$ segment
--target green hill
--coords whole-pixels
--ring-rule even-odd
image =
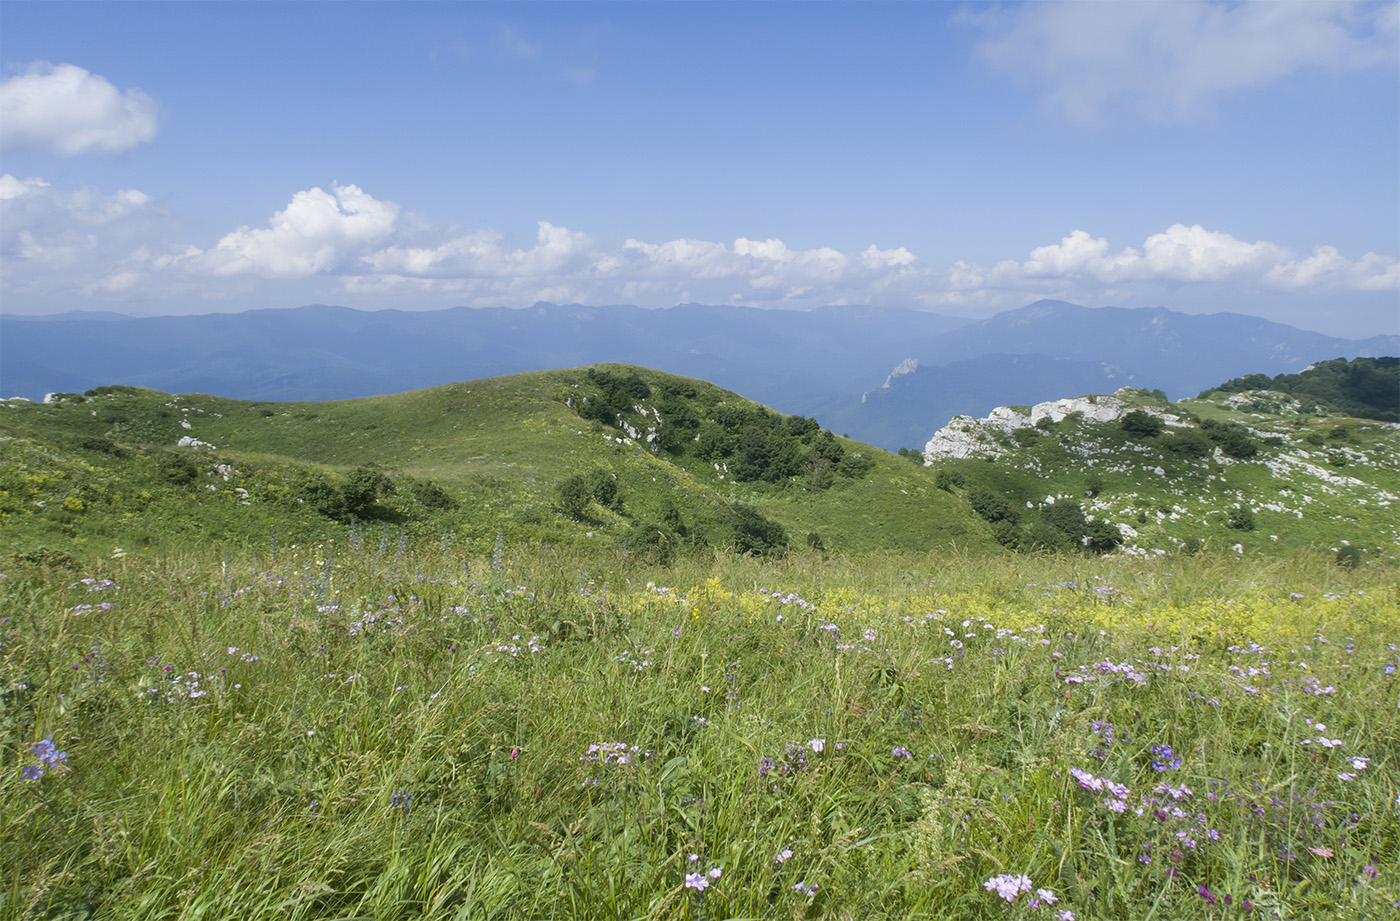
[[[759,552],[809,544],[835,551],[939,548],[996,549],[988,527],[958,498],[936,489],[928,472],[895,455],[824,432],[813,420],[779,414],[708,383],[637,368],[613,365],[484,379],[396,395],[344,401],[289,403],[242,401],[197,394],[173,395],[141,388],[105,387],[45,404],[11,401],[0,413],[0,520],[7,549],[44,546],[130,551],[161,544],[215,540],[257,547],[270,540],[349,532],[363,539],[462,542],[487,551],[499,540],[667,556],[676,549],[701,546]]]
[[[1324,410],[1363,418],[1400,423],[1400,357],[1375,358],[1337,359],[1317,363],[1296,374],[1281,374],[1272,378],[1262,374],[1251,374],[1236,378],[1202,394],[1203,399],[1219,394],[1236,395],[1236,404],[1243,408],[1255,404],[1268,406],[1276,402],[1278,394],[1285,394],[1294,400],[1319,404]]]
[[[926,451],[941,487],[970,501],[1007,547],[1060,549],[1077,543],[1139,555],[1156,555],[1209,548],[1256,554],[1294,554],[1305,548],[1321,549],[1353,564],[1362,555],[1394,561],[1400,537],[1395,505],[1400,504],[1400,425],[1326,414],[1287,395],[1212,393],[1171,404],[1160,394],[1124,389],[1115,394],[998,410],[982,421],[961,416],[934,436]]]

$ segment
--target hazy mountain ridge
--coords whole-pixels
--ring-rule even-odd
[[[638,364],[713,382],[781,410],[815,416],[824,426],[890,449],[921,443],[954,414],[982,415],[996,405],[1032,403],[1070,393],[1111,391],[1123,386],[1159,388],[1178,398],[1244,373],[1284,374],[1328,358],[1400,354],[1400,335],[1348,341],[1236,314],[1190,315],[1161,308],[1086,308],[1057,301],[1042,301],[979,322],[912,310],[847,307],[794,311],[688,304],[658,311],[633,307],[538,304],[525,310],[459,307],[436,311],[363,311],[324,305],[181,317],[131,317],[73,313],[51,318],[0,316],[0,394],[38,399],[48,392],[78,392],[119,382],[174,392],[204,392],[245,399],[304,400],[346,399],[419,389],[455,381],[604,362]]]

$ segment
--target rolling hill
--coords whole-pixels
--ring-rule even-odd
[[[925,471],[902,458],[830,434],[808,418],[784,416],[708,383],[626,366],[595,367],[490,378],[394,395],[343,401],[274,403],[114,386],[41,404],[10,400],[0,412],[0,514],[8,544],[105,542],[128,549],[172,541],[265,544],[269,536],[384,529],[424,540],[467,541],[487,550],[497,540],[664,554],[682,546],[732,547],[761,553],[790,544],[835,550],[993,548],[990,530],[957,499],[936,489]]]
[[[112,385],[42,403],[7,401],[0,410],[0,514],[6,547],[146,547],[174,543],[264,546],[274,533],[283,540],[355,533],[363,540],[465,543],[483,553],[500,541],[662,557],[703,547],[764,554],[806,548],[828,551],[1089,551],[1156,555],[1213,548],[1273,556],[1311,548],[1391,559],[1400,536],[1393,511],[1400,494],[1400,426],[1350,418],[1285,394],[1265,391],[1211,392],[1172,404],[1159,392],[1133,390],[996,410],[988,419],[957,418],[919,450],[897,455],[834,435],[809,417],[787,416],[706,382],[631,366],[600,365],[476,380],[394,395],[325,402],[249,401]]]

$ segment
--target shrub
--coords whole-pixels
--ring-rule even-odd
[[[1076,542],[1086,533],[1087,520],[1081,505],[1076,502],[1059,502],[1044,509],[1041,514],[1043,519],[1049,524]]]
[[[618,499],[618,488],[616,476],[610,471],[600,466],[595,468],[588,474],[587,485],[590,496],[605,508],[611,509],[616,506]]]
[[[1012,438],[1015,443],[1022,447],[1028,447],[1036,443],[1044,436],[1041,430],[1033,427],[1024,427],[1015,429],[1012,433]]]
[[[394,490],[394,484],[382,470],[371,466],[361,466],[352,471],[342,489],[342,514],[361,519],[371,516],[380,497],[392,494]]]
[[[739,505],[734,508],[735,549],[741,553],[752,553],[763,555],[787,547],[787,534],[781,525],[765,517],[756,510],[747,506]]]
[[[339,520],[345,520],[347,516],[344,492],[330,483],[324,475],[316,471],[309,471],[297,476],[290,485],[290,496],[298,504],[307,506],[327,517]]]
[[[1337,549],[1335,557],[1336,564],[1345,568],[1354,569],[1359,566],[1362,558],[1362,552],[1360,548],[1349,545],[1343,545]]]
[[[1161,448],[1180,457],[1195,458],[1205,457],[1211,453],[1213,444],[1209,438],[1197,429],[1191,429],[1167,435],[1160,442]]]
[[[163,479],[170,484],[176,486],[187,486],[194,483],[200,471],[194,461],[182,454],[171,452],[167,452],[159,462],[159,471]]]
[[[1119,529],[1107,521],[1096,520],[1088,522],[1085,529],[1084,542],[1085,548],[1091,552],[1100,554],[1109,552],[1117,547],[1122,541],[1122,535]]]
[[[1163,432],[1164,424],[1159,417],[1141,410],[1134,410],[1123,417],[1120,423],[1122,430],[1129,435],[1138,438],[1155,437]]]
[[[557,490],[559,507],[560,511],[566,515],[577,520],[583,518],[592,497],[587,478],[582,474],[573,474],[560,483]]]
[[[83,449],[104,453],[120,458],[127,456],[127,451],[108,438],[95,436],[81,438],[78,442],[78,446]]]
[[[875,464],[874,460],[865,456],[862,452],[852,452],[844,455],[836,465],[837,473],[848,478],[857,479],[863,476],[873,468]]]
[[[1260,446],[1250,436],[1245,428],[1236,423],[1219,423],[1212,420],[1207,420],[1202,423],[1201,429],[1212,441],[1216,443],[1227,456],[1239,460],[1247,460],[1257,455]]]
[[[627,551],[655,563],[667,563],[671,561],[677,548],[677,536],[667,525],[653,521],[640,521],[628,528],[623,537],[623,544]]]
[[[952,492],[954,488],[966,486],[966,479],[961,471],[940,466],[935,476],[935,487],[948,492]]]
[[[1000,521],[1015,521],[1018,516],[1007,500],[986,489],[978,489],[971,494],[968,500],[974,511],[985,520],[992,523]]]
[[[414,481],[410,484],[409,493],[414,500],[425,507],[433,509],[450,509],[456,506],[456,502],[441,486],[434,482],[425,480],[426,481]]]
[[[1252,531],[1256,529],[1255,515],[1250,508],[1243,506],[1238,506],[1231,510],[1227,524],[1229,528],[1242,531]]]

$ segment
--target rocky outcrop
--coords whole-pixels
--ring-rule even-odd
[[[907,358],[898,364],[887,377],[880,389],[886,391],[892,389],[895,378],[912,373],[917,370],[919,363],[917,358]],[[861,403],[866,403],[871,391],[867,391],[862,394]]]
[[[983,420],[964,415],[955,417],[929,440],[923,451],[926,465],[941,459],[977,457],[997,458],[1005,453],[1002,440],[1016,429],[1032,427],[1043,420],[1058,423],[1075,414],[1085,421],[1099,423],[1116,421],[1134,410],[1141,409],[1159,417],[1168,425],[1186,425],[1178,416],[1138,405],[1124,398],[1126,388],[1113,395],[1094,395],[1043,402],[1027,409],[1015,407],[997,407]]]

